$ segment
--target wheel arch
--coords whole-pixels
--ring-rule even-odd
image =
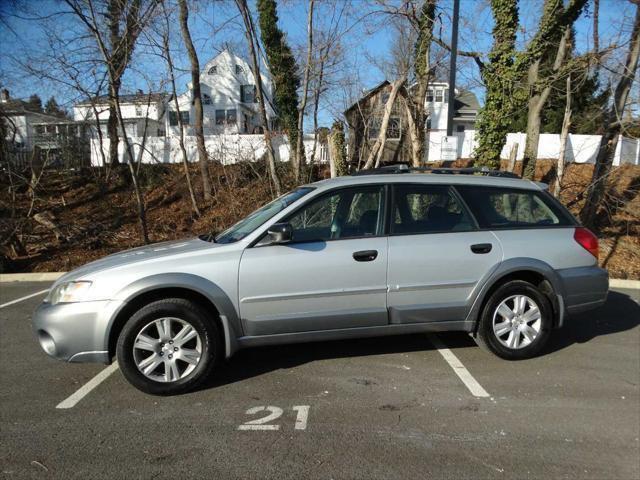
[[[127,320],[138,310],[149,303],[165,298],[184,298],[198,304],[206,311],[212,313],[211,320],[215,322],[223,336],[223,343],[225,358],[229,358],[237,349],[237,339],[241,330],[239,319],[235,308],[229,297],[219,286],[204,278],[190,274],[175,273],[154,275],[140,279],[121,289],[115,297],[123,302],[120,308],[114,312],[108,323],[105,339],[105,346],[109,360],[113,358],[118,337]]]
[[[503,262],[490,274],[488,279],[484,280],[480,291],[476,296],[466,320],[473,324],[472,334],[476,334],[480,316],[486,302],[493,292],[503,284],[512,280],[523,280],[538,286],[549,300],[553,310],[554,318],[554,328],[558,328],[563,325],[565,313],[563,285],[558,275],[550,265],[537,259],[529,258],[513,258]]]

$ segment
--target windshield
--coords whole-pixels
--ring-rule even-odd
[[[248,235],[290,205],[314,189],[311,187],[302,187],[285,194],[255,211],[229,228],[218,235],[215,239],[215,243],[232,243],[240,240]]]

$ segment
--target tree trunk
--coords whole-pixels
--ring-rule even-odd
[[[377,138],[369,153],[367,160],[363,168],[364,170],[372,168],[375,164],[376,169],[379,165],[383,154],[386,141],[388,124],[399,89],[405,83],[406,78],[402,77],[393,82],[389,98],[385,106],[384,113],[380,127],[380,130]]]
[[[564,172],[566,149],[570,127],[571,127],[571,75],[569,75],[566,80],[566,102],[560,138],[560,148],[556,172],[556,176],[554,184],[554,194],[557,198],[559,196]]]
[[[320,96],[322,88],[324,73],[324,67],[326,58],[324,55],[324,49],[321,47],[320,56],[320,60],[318,76],[313,96],[314,97],[313,116],[313,126],[314,138],[310,161],[310,168],[308,181],[312,181],[313,170],[312,166],[315,161],[318,139],[318,113]]]
[[[301,175],[304,176],[305,158],[304,146],[303,139],[304,117],[307,103],[311,65],[312,61],[313,37],[313,18],[314,4],[315,0],[309,0],[309,7],[307,26],[307,56],[302,89],[302,97],[298,114],[298,132],[296,148],[296,155],[299,163],[299,167],[296,171],[296,182],[299,182]]]
[[[186,0],[178,0],[180,11],[179,19],[183,38],[189,56],[191,67],[192,89],[192,100],[194,107],[195,120],[194,127],[198,151],[199,160],[201,171],[204,197],[208,202],[212,197],[212,189],[208,171],[208,156],[205,145],[203,127],[203,112],[200,81],[200,69],[198,57],[192,41],[188,25],[188,10]]]
[[[517,159],[517,156],[519,144],[517,142],[512,145],[509,155],[509,158],[508,171],[513,172],[514,172]]]
[[[276,170],[275,155],[272,143],[271,132],[268,122],[265,103],[263,87],[256,49],[256,36],[253,22],[246,0],[235,0],[245,26],[245,33],[249,48],[252,65],[252,69],[256,84],[256,94],[258,101],[260,113],[263,125],[264,136],[268,166],[276,195],[281,196],[281,184]]]
[[[185,147],[184,138],[184,128],[178,101],[175,79],[174,67],[171,55],[169,43],[169,18],[163,1],[162,8],[165,18],[166,25],[165,26],[166,30],[163,36],[163,47],[165,59],[167,63],[168,71],[172,90],[172,94],[180,131],[179,140],[179,145],[182,155],[182,161],[184,173],[194,213],[199,217],[201,213],[198,206],[190,176],[188,166],[188,155]]]
[[[329,155],[330,168],[331,178],[342,176],[347,174],[345,144],[344,128],[341,121],[336,120],[333,124],[330,133],[328,137]]]
[[[604,195],[605,181],[611,169],[619,135],[622,128],[622,117],[632,83],[635,77],[640,53],[640,5],[637,5],[634,23],[629,44],[629,49],[624,66],[624,70],[615,89],[614,100],[605,117],[605,132],[602,136],[591,183],[587,190],[587,197],[580,214],[581,219],[584,224],[591,227],[595,227],[596,214]]]
[[[559,70],[566,59],[571,32],[571,26],[567,26],[559,42],[558,47],[550,76],[545,79],[546,84],[542,91],[538,91],[540,60],[533,62],[529,68],[527,80],[530,91],[532,92],[529,99],[528,108],[527,132],[523,162],[523,175],[525,178],[532,179],[535,173],[535,168],[537,159],[541,122],[541,113],[549,97],[552,87],[552,76]]]

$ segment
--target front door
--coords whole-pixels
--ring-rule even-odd
[[[293,231],[291,244],[269,244],[268,235],[255,246],[244,251],[240,264],[239,281],[240,312],[246,335],[250,336],[386,325],[388,321],[386,306],[387,274],[387,239],[383,234],[385,186],[367,186],[334,190],[315,198],[283,220],[291,224]]]
[[[443,185],[407,184],[395,186],[389,242],[388,303],[391,323],[410,323],[463,321],[468,313],[473,292],[480,280],[497,266],[502,257],[502,249],[494,235],[488,231],[478,231],[472,219],[451,188]]]

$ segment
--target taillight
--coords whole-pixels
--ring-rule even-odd
[[[598,260],[598,254],[599,248],[598,243],[598,239],[588,228],[582,227],[577,227],[574,232],[574,237],[575,241],[591,254]]]

